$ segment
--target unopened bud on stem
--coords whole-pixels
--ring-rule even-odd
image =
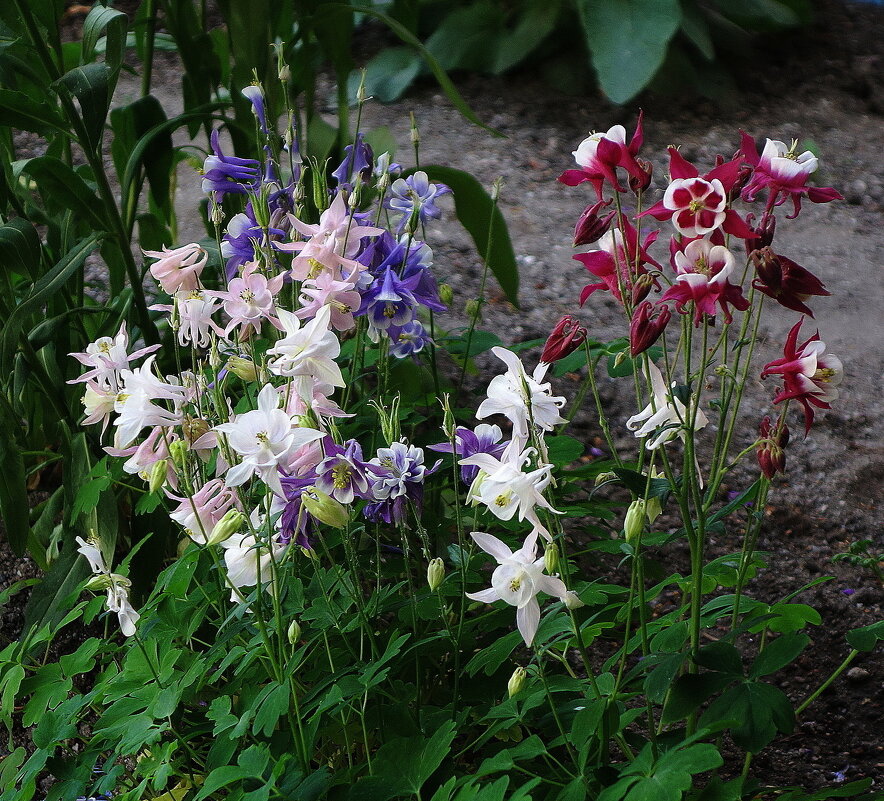
[[[511,698],[518,694],[523,689],[526,682],[527,674],[524,668],[520,666],[516,668],[509,680],[507,685],[508,697]]]
[[[445,577],[445,567],[442,558],[434,558],[429,563],[427,570],[427,581],[431,591],[437,590],[443,582]]]
[[[236,509],[230,509],[225,514],[213,527],[207,539],[207,545],[217,545],[227,540],[241,528],[245,520],[243,514]]]
[[[626,541],[630,544],[640,536],[645,524],[646,510],[646,501],[643,499],[637,499],[631,503],[626,514],[624,525],[624,529]]]
[[[154,463],[151,469],[149,481],[149,492],[154,493],[161,489],[165,482],[167,477],[168,464],[168,460],[161,459]]]

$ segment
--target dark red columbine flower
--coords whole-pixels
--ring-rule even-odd
[[[769,481],[775,474],[784,472],[786,460],[785,449],[790,437],[788,426],[779,417],[776,424],[772,424],[770,416],[765,416],[761,422],[759,429],[759,440],[757,444],[756,454],[761,471]]]
[[[612,210],[600,218],[599,211],[610,204],[610,201],[600,201],[587,207],[581,215],[575,227],[574,242],[575,247],[594,243],[607,232],[617,212]]]
[[[725,232],[743,239],[754,238],[755,234],[735,211],[728,207],[728,197],[739,177],[741,159],[737,158],[720,164],[702,177],[694,165],[684,159],[675,147],[670,147],[670,182],[661,201],[645,211],[640,216],[650,215],[662,221],[671,219],[679,233],[689,238],[706,236],[720,228]]]
[[[803,302],[812,296],[827,296],[831,294],[820,280],[807,270],[788,258],[774,253],[769,246],[751,252],[750,257],[758,276],[753,282],[753,286],[759,291],[772,298],[785,307],[814,317],[813,311]]]
[[[659,231],[649,232],[640,246],[636,229],[624,217],[622,229],[613,229],[604,234],[598,242],[599,250],[573,255],[574,259],[580,261],[590,273],[601,279],[602,283],[589,284],[582,290],[579,303],[583,305],[592,293],[600,289],[610,290],[617,300],[622,302],[620,286],[632,293],[632,279],[648,273],[643,265],[650,264],[661,270],[661,266],[648,255],[647,248],[656,240]]]
[[[746,239],[744,243],[747,255],[751,255],[752,251],[765,247],[769,247],[772,243],[774,237],[776,225],[776,218],[771,212],[765,212],[757,226],[754,223],[755,216],[751,213],[746,215],[746,219],[749,226],[753,231],[756,236],[752,239]]]
[[[830,409],[830,401],[835,400],[839,394],[837,387],[843,379],[843,367],[839,357],[825,353],[826,345],[820,339],[818,331],[798,347],[797,340],[804,316],[791,329],[784,347],[784,357],[766,365],[761,374],[762,379],[774,374],[782,375],[784,386],[774,398],[774,403],[795,399],[803,406],[805,419],[805,437],[809,432],[814,419],[814,408]]]
[[[664,304],[653,304],[647,300],[638,305],[634,311],[630,328],[630,353],[633,358],[650,348],[660,336],[671,318],[671,310]]]
[[[605,182],[609,183],[618,193],[627,191],[619,182],[616,173],[617,166],[624,168],[630,176],[641,182],[646,180],[646,174],[635,158],[643,142],[642,120],[644,114],[640,111],[635,131],[628,145],[626,143],[626,129],[621,125],[615,125],[606,132],[592,134],[581,142],[577,150],[572,153],[579,168],[565,171],[557,180],[569,186],[574,186],[587,181],[592,184],[600,201],[603,197],[602,192]]]
[[[550,334],[545,344],[540,361],[549,364],[557,361],[571,354],[581,346],[587,337],[587,329],[580,325],[576,319],[570,315],[565,315],[558,322]]]
[[[797,154],[797,141],[793,141],[790,147],[778,140],[767,139],[760,156],[754,139],[741,130],[741,152],[743,157],[754,169],[752,177],[741,193],[742,198],[748,202],[754,201],[758,193],[765,188],[769,188],[768,210],[785,202],[790,196],[793,203],[793,214],[787,216],[788,220],[796,217],[800,211],[802,197],[806,197],[814,203],[824,203],[844,197],[833,188],[806,186],[807,178],[818,168],[818,160],[809,150]]]

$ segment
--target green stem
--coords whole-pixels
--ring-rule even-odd
[[[796,708],[795,713],[797,717],[824,692],[847,668],[853,661],[860,652],[854,648],[833,673],[825,680],[821,686]]]

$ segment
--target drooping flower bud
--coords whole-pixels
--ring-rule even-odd
[[[167,477],[168,463],[167,459],[161,459],[154,463],[150,471],[149,486],[150,493],[156,492],[161,489],[165,482]]]
[[[448,283],[438,283],[438,292],[439,298],[443,305],[450,307],[454,296],[453,288]]]
[[[111,578],[109,574],[95,574],[86,582],[85,587],[87,589],[94,592],[100,592],[106,590],[111,586],[112,582]]]
[[[653,172],[653,165],[641,158],[634,159],[640,171],[640,172],[631,172],[628,181],[630,190],[636,195],[640,192],[647,190],[651,183]]]
[[[637,277],[633,283],[632,292],[632,299],[633,305],[637,305],[645,299],[650,292],[654,284],[654,280],[651,275],[647,273],[643,273]]]
[[[607,471],[598,474],[595,478],[594,482],[594,486],[597,487],[604,483],[609,481],[613,481],[617,479],[617,475],[611,471]]]
[[[579,597],[575,591],[568,590],[563,599],[565,606],[568,610],[574,610],[582,607],[586,605]]]
[[[587,329],[580,325],[576,319],[569,315],[565,315],[558,322],[547,339],[539,361],[551,364],[569,355],[579,348],[585,340],[587,335]]]
[[[547,543],[544,553],[544,563],[545,569],[548,574],[553,575],[558,572],[559,560],[559,552],[555,543]]]
[[[625,517],[624,526],[625,540],[630,544],[639,537],[644,528],[646,515],[646,501],[643,499],[636,499],[630,504]]]
[[[308,487],[302,491],[301,498],[302,504],[309,514],[321,522],[336,528],[343,528],[349,522],[349,514],[345,506],[330,496],[315,487]]]
[[[783,473],[785,469],[785,448],[788,443],[790,435],[788,426],[778,418],[777,424],[772,424],[769,416],[764,416],[759,428],[759,439],[756,452],[760,469],[767,479],[771,480],[776,473]]]
[[[224,515],[213,527],[207,539],[206,544],[210,546],[219,544],[225,541],[239,531],[245,521],[244,515],[238,509],[229,509]]]
[[[786,307],[813,317],[813,311],[803,302],[812,296],[826,296],[830,295],[821,281],[807,270],[788,258],[774,253],[770,247],[763,247],[752,252],[750,258],[756,270],[758,277],[753,283],[753,287]]]
[[[630,353],[633,358],[642,353],[652,346],[660,336],[671,318],[671,310],[664,304],[655,305],[648,301],[643,301],[634,311],[630,328]]]
[[[258,380],[257,369],[255,364],[251,360],[236,356],[232,356],[228,359],[227,366],[228,370],[241,379],[245,381],[254,382]]]
[[[187,443],[182,440],[175,440],[169,444],[168,448],[172,462],[176,469],[180,471],[186,467],[187,455],[189,448]]]
[[[609,229],[612,221],[616,215],[616,211],[611,211],[600,218],[599,211],[612,202],[608,201],[601,201],[586,207],[576,223],[574,237],[574,247],[591,244],[601,238]]]
[[[186,417],[182,423],[182,429],[186,442],[191,445],[211,430],[211,426],[209,422],[201,418],[194,418]]]
[[[482,304],[480,300],[476,299],[470,299],[465,305],[465,312],[468,318],[480,321],[482,316],[481,314]]]
[[[526,682],[527,674],[526,670],[520,666],[515,669],[507,684],[508,697],[511,698],[518,694],[523,689]]]
[[[302,629],[297,620],[292,620],[287,630],[287,636],[288,642],[292,645],[296,644],[301,638]]]
[[[441,585],[445,577],[445,566],[442,558],[433,558],[429,563],[427,570],[427,579],[428,585],[431,591],[437,590]]]

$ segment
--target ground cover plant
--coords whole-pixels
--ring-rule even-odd
[[[274,137],[258,86],[247,94],[266,148],[261,159],[235,159],[217,146],[203,168],[221,259],[196,243],[153,255],[152,272],[166,294],[166,348],[131,345],[124,329],[80,352],[88,423],[109,428],[108,455],[89,478],[130,484],[136,514],[168,516],[181,528],[177,557],[152,538],[133,546],[157,551],[165,566],[146,602],[129,599],[128,552],[115,573],[114,533],[85,492],[79,500],[91,532],[79,545],[98,597],[73,603],[64,623],[38,629],[3,651],[7,723],[34,724],[34,752],[16,751],[2,769],[16,797],[30,798],[44,769],[57,778],[52,797],[73,797],[87,789],[129,797],[472,797],[737,798],[759,793],[750,758],[793,724],[795,709],[765,677],[788,666],[810,643],[804,630],[819,617],[790,596],[773,605],[753,601],[744,585],[764,560],[754,549],[771,478],[784,469],[789,405],[809,430],[816,410],[835,401],[842,368],[801,320],[827,291],[811,274],[775,250],[775,224],[806,202],[828,202],[838,193],[808,183],[817,159],[791,145],[742,137],[736,157],[698,168],[670,151],[670,186],[661,199],[644,197],[649,175],[642,154],[641,120],[629,142],[621,126],[581,142],[563,181],[595,195],[574,231],[580,260],[593,277],[581,299],[609,290],[624,309],[624,337],[611,343],[594,342],[572,319],[557,324],[534,369],[477,328],[481,301],[464,332],[441,332],[433,317],[451,298],[436,281],[422,231],[439,215],[448,187],[428,177],[439,169],[404,171],[357,139],[327,188],[322,168],[298,159],[297,131]],[[564,433],[570,413],[549,379],[588,366],[581,399],[597,405],[596,368],[607,369],[635,393],[635,451],[619,453],[603,406],[596,406],[609,457],[574,467],[585,446]],[[779,383],[780,418],[760,421],[758,442],[738,454],[731,448],[743,387],[758,372]],[[96,618],[107,606],[106,635],[44,665],[46,645],[62,626]],[[677,538],[691,545],[691,573],[647,579],[647,558]],[[756,354],[761,308],[797,317],[782,353]],[[475,399],[459,393],[474,356],[490,347],[499,365]],[[705,539],[726,524],[743,533],[743,551],[706,564]],[[754,459],[761,475],[747,491],[723,502],[718,491],[729,468]],[[598,551],[622,557],[629,581],[587,580],[585,571]],[[845,664],[876,643],[879,626],[853,633]],[[649,616],[649,602],[673,587],[679,600],[664,615]],[[862,781],[819,796],[861,794],[869,785]],[[249,202],[240,212],[224,214],[231,194]]]

